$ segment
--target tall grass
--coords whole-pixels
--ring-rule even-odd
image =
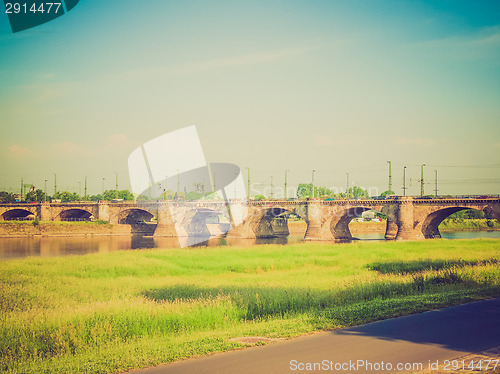
[[[236,347],[230,338],[245,335],[288,337],[320,329],[346,326],[494,296],[500,296],[500,240],[442,240],[400,243],[304,244],[289,246],[266,245],[249,248],[212,248],[128,251],[59,258],[25,258],[0,263],[0,371],[9,373],[70,372],[108,373]]]

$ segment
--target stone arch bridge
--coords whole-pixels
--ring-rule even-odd
[[[347,240],[352,238],[348,225],[352,219],[358,217],[365,211],[372,210],[380,212],[387,216],[386,239],[414,240],[440,237],[438,226],[449,215],[464,209],[474,209],[483,211],[500,221],[500,198],[477,198],[417,199],[410,197],[401,197],[397,199],[381,200],[345,200],[323,201],[318,199],[285,201],[280,200],[266,201],[233,201],[229,204],[229,209],[244,209],[246,214],[242,222],[227,232],[229,237],[252,238],[288,235],[287,217],[291,214],[301,217],[308,224],[304,240]],[[196,235],[196,232],[186,230],[181,233],[175,226],[181,219],[194,216],[193,212],[203,212],[202,217],[212,217],[228,206],[222,201],[175,202],[177,213],[171,216],[167,201],[155,201],[153,202],[125,202],[119,203],[99,202],[51,203],[27,204],[16,203],[10,204],[0,204],[0,220],[22,219],[28,217],[37,217],[41,220],[52,221],[100,219],[115,224],[138,225],[155,219],[154,236],[165,236]]]

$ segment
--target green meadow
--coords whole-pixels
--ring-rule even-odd
[[[410,242],[359,242],[347,244],[311,243],[284,246],[264,245],[245,248],[217,248],[133,250],[91,255],[47,258],[26,258],[0,262],[0,371],[8,373],[114,373],[200,355],[244,347],[233,338],[254,336],[272,338],[287,338],[320,330],[344,327],[492,297],[500,297],[500,240],[430,240]]]

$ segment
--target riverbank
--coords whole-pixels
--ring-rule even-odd
[[[497,220],[491,219],[452,219],[448,220],[444,220],[439,226],[439,230],[444,232],[461,231],[481,231],[496,230],[500,230],[500,224]]]
[[[97,235],[131,235],[131,225],[114,225],[103,222],[85,222],[47,221],[0,221],[0,237],[11,238],[19,237],[48,236],[74,236]]]
[[[439,230],[443,232],[468,231],[481,231],[500,230],[500,222],[495,220],[481,219],[463,219],[461,220],[445,220],[439,225]],[[386,229],[386,221],[377,222],[371,221],[366,222],[352,222],[348,225],[352,235],[360,234],[385,233]],[[291,235],[297,235],[304,234],[307,228],[307,224],[303,221],[289,221],[289,230]]]
[[[0,262],[1,315],[0,324],[0,371],[8,373],[112,373],[209,353],[244,347],[240,337],[287,338],[324,329],[344,327],[500,295],[500,240],[457,240],[451,241],[382,242],[358,242],[333,246],[327,243],[303,243],[285,246],[275,245],[254,246],[250,252],[247,248],[203,248],[129,251],[53,258],[28,258]]]

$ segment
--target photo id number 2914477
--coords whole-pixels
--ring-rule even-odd
[[[31,6],[25,3],[5,3],[6,9],[6,14],[17,14],[22,13],[26,14],[31,13],[59,13],[59,11],[64,11],[61,7],[61,2],[42,2],[38,3],[34,2]]]

